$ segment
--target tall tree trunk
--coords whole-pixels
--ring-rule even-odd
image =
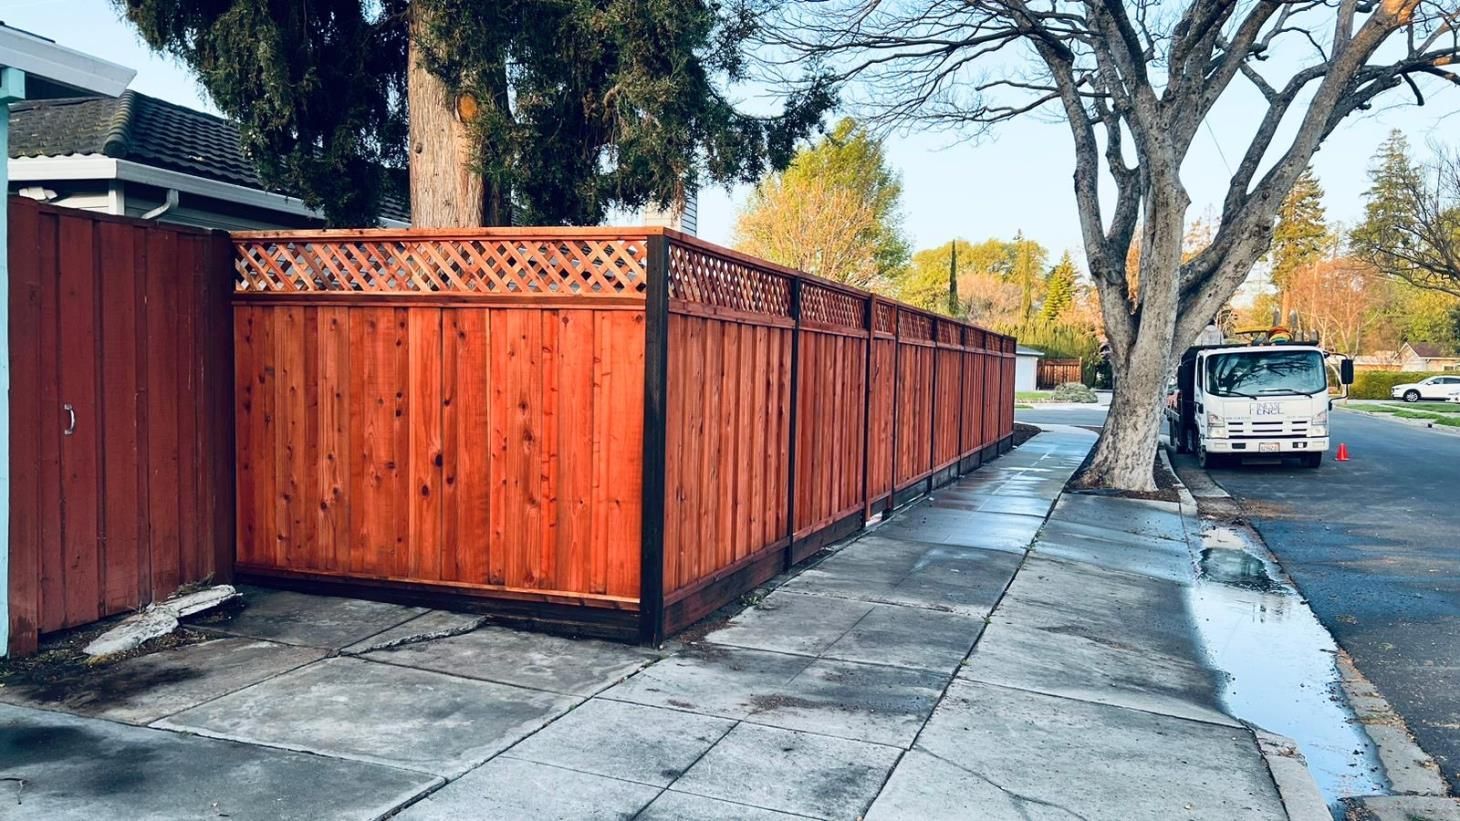
[[[474,227],[483,225],[485,197],[483,178],[475,169],[475,151],[469,128],[459,116],[445,83],[422,66],[418,58],[416,40],[425,25],[421,4],[414,4],[407,82],[409,117],[409,167],[412,223],[414,227]]]
[[[1106,305],[1102,293],[1102,309],[1110,328],[1112,318],[1131,331],[1130,336],[1117,340],[1112,353],[1114,392],[1105,427],[1088,466],[1078,479],[1080,486],[1117,488],[1134,491],[1155,491],[1154,464],[1163,417],[1164,389],[1177,349],[1190,344],[1191,339],[1178,339],[1176,329],[1180,303],[1179,279],[1188,197],[1176,174],[1153,171],[1153,183],[1140,239],[1141,246],[1139,308],[1131,315],[1128,304]],[[1106,280],[1119,280],[1125,272],[1109,272]]]

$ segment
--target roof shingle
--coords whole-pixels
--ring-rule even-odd
[[[251,188],[269,190],[259,178],[254,165],[243,153],[237,123],[129,90],[118,97],[92,97],[23,102],[11,106],[9,157],[16,158],[101,155]],[[387,195],[380,204],[383,217],[409,221],[408,205]]]

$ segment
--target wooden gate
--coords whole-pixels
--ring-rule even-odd
[[[46,206],[15,197],[9,204],[12,465],[9,583],[11,654],[22,655],[35,649],[38,633],[84,624],[171,595],[181,584],[228,575],[232,556],[231,246],[225,235]]]

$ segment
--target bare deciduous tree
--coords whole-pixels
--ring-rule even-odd
[[[1074,189],[1088,264],[1098,292],[1117,385],[1108,420],[1083,484],[1149,491],[1166,375],[1174,357],[1212,320],[1269,245],[1276,210],[1325,137],[1350,113],[1369,107],[1381,93],[1406,87],[1423,103],[1420,83],[1438,78],[1455,84],[1457,0],[1168,0],[806,0],[787,6],[771,44],[800,60],[818,59],[886,123],[918,121],[970,133],[1053,106],[1074,137]],[[1211,243],[1185,261],[1182,250],[1190,200],[1180,172],[1198,132],[1209,125],[1215,105],[1239,82],[1251,83],[1266,105],[1227,186]],[[1140,246],[1139,294],[1131,292],[1125,270],[1126,254],[1138,239]]]
[[[1425,174],[1418,170],[1397,180],[1397,189],[1389,192],[1390,205],[1398,211],[1384,223],[1382,231],[1357,232],[1353,239],[1355,252],[1363,256],[1388,275],[1402,279],[1419,288],[1460,297],[1460,151],[1440,150]]]

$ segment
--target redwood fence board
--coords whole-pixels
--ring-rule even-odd
[[[572,622],[601,633],[652,642],[697,620],[874,516],[997,453],[1012,437],[1012,396],[1003,359],[1013,340],[661,229],[523,229],[437,231],[259,232],[236,235],[237,520],[238,570],[247,577],[414,597],[446,596],[529,618]]]
[[[231,401],[233,375],[225,363],[231,350],[229,309],[231,244],[224,235],[49,206],[27,199],[10,199],[12,481],[9,582],[11,654],[33,652],[40,633],[75,626],[163,599],[185,583],[230,578],[233,544]]]

